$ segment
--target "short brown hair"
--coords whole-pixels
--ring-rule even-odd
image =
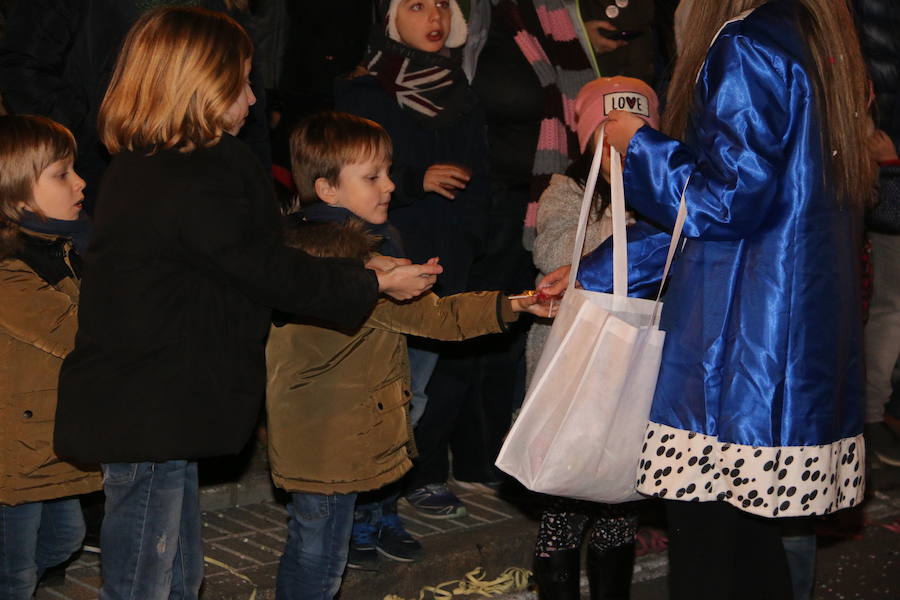
[[[43,171],[53,163],[75,157],[76,141],[68,129],[46,117],[29,115],[0,115],[0,256],[6,256],[15,240],[24,205],[37,214],[42,214],[34,200],[33,189]]]
[[[190,149],[215,145],[228,128],[226,113],[239,96],[244,84],[244,64],[252,55],[252,44],[248,35],[238,23],[223,13],[192,7],[169,7],[147,12],[136,22],[127,35],[100,110],[98,122],[101,139],[111,153],[139,148],[153,151],[172,148]]]
[[[292,132],[290,138],[290,149],[292,172],[301,205],[310,204],[318,200],[315,188],[315,180],[323,178],[333,185],[337,185],[340,172],[345,165],[358,163],[371,158],[383,158],[387,161],[391,161],[392,151],[391,139],[383,127],[373,121],[343,112],[323,111],[303,119]]]

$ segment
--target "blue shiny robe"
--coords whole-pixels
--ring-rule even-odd
[[[822,137],[825,126],[817,110],[814,85],[805,66],[810,60],[791,13],[793,0],[771,0],[744,19],[726,25],[710,50],[695,87],[695,107],[684,144],[644,126],[630,142],[624,165],[626,201],[643,216],[671,231],[684,182],[691,178],[685,195],[688,213],[683,232],[687,240],[670,277],[661,323],[667,337],[650,421],[714,437],[721,443],[774,447],[823,445],[858,435],[862,430],[863,377],[859,273],[860,215],[836,198],[828,167],[830,151]],[[629,232],[630,294],[649,295],[660,276],[669,236],[646,226]],[[587,290],[611,291],[611,257],[608,243],[584,259],[578,277]]]

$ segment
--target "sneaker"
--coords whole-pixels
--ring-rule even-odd
[[[900,438],[885,422],[869,423],[864,425],[864,434],[867,452],[876,456],[882,462],[888,465],[897,467],[900,466]]]
[[[413,562],[422,557],[422,545],[411,536],[404,526],[398,514],[394,513],[388,513],[383,516],[376,541],[377,551],[386,557],[390,559],[402,562]]]
[[[352,528],[347,567],[353,569],[365,571],[379,571],[378,553],[376,544],[377,528],[367,520],[363,521],[354,521]]]
[[[446,483],[430,484],[412,490],[405,495],[406,501],[424,517],[439,519],[449,519],[465,517],[468,513],[466,508],[456,495],[447,487]]]

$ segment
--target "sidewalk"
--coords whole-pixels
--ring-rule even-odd
[[[464,519],[438,520],[422,519],[402,501],[399,510],[411,533],[422,542],[427,556],[420,562],[405,564],[383,560],[380,573],[347,572],[342,590],[341,600],[382,600],[391,593],[404,600],[417,599],[421,588],[460,578],[477,567],[484,567],[487,579],[497,578],[507,567],[529,567],[536,526],[532,504],[512,504],[489,493],[455,489],[469,508],[470,515]],[[895,600],[900,597],[900,469],[873,470],[873,488],[877,490],[864,507],[865,528],[860,536],[820,537],[819,569],[816,600],[858,599],[865,600]],[[263,600],[274,598],[274,584],[278,561],[286,535],[286,511],[280,503],[269,501],[232,508],[204,511],[204,536],[207,560],[203,600]],[[55,587],[42,586],[36,600],[95,600],[100,582],[98,555],[84,553],[68,570],[65,583]],[[665,552],[639,557],[635,570],[632,600],[665,599]],[[507,600],[535,600],[536,594],[526,591],[497,597]],[[831,529],[845,527],[837,519]],[[461,600],[477,596],[453,596]]]

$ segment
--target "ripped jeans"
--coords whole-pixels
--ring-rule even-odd
[[[101,530],[101,563],[103,582],[99,600],[197,600],[203,576],[203,552],[198,491],[197,463],[183,460],[160,462],[124,463],[106,463],[101,465],[104,473],[105,515]]]

